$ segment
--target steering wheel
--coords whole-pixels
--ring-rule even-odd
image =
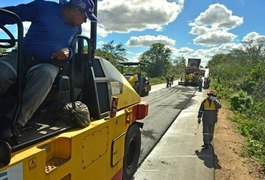
[[[14,37],[10,31],[5,27],[2,25],[0,25],[0,29],[1,29],[8,35],[9,39],[1,40],[0,41],[0,48],[10,48],[14,46],[15,46],[16,42],[15,38]],[[5,43],[6,44],[1,44],[1,43]]]

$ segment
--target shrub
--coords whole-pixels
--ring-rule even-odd
[[[151,78],[149,79],[152,86],[153,85],[163,83],[165,83],[166,82],[165,77],[154,77],[156,78]]]
[[[230,101],[231,109],[234,110],[241,112],[244,110],[249,109],[253,103],[253,101],[250,95],[249,97],[246,92],[242,91],[238,91],[240,92],[234,94],[230,97]]]

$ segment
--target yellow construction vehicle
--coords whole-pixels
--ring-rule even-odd
[[[99,57],[94,57],[94,53],[96,37],[96,24],[92,22],[91,39],[84,36],[78,35],[73,43],[77,50],[74,56],[74,62],[69,64],[69,71],[62,71],[48,96],[34,115],[30,122],[30,126],[15,135],[16,143],[13,144],[0,140],[0,179],[48,180],[75,180],[79,179],[104,180],[123,180],[131,179],[137,169],[140,152],[141,140],[141,134],[140,130],[143,126],[142,120],[148,115],[148,103],[142,102],[140,97],[129,83],[124,77],[110,62]],[[91,122],[89,126],[81,128],[70,122],[66,122],[56,118],[54,111],[62,98],[69,97],[71,104],[80,101],[88,107],[90,114]],[[22,54],[23,28],[22,23],[17,15],[4,9],[0,9],[0,14],[16,21],[18,31],[17,40],[5,27],[0,25],[0,28],[11,38],[7,39],[0,39],[0,48],[10,48],[17,44],[18,60],[18,69],[21,69],[23,62]],[[16,114],[20,112],[22,87],[23,81],[23,74],[18,70],[18,85],[15,89],[17,93],[7,93],[5,97],[17,97],[15,99],[17,106]],[[12,125],[14,130],[18,116],[14,116]],[[4,110],[0,107],[1,112]],[[88,52],[84,51],[88,48]]]
[[[122,73],[135,90],[142,98],[142,96],[146,96],[148,95],[150,90],[151,90],[151,86],[148,77],[144,76],[142,73],[142,67],[146,65],[145,63],[137,62],[120,62],[120,65],[122,65],[122,69],[121,71]],[[137,72],[136,73],[128,72],[124,72],[125,67],[130,67],[136,69]]]
[[[199,80],[200,82],[200,77],[204,76],[205,70],[202,70],[200,67],[201,59],[191,58],[190,59],[189,57],[187,66],[185,67],[183,75],[182,75],[178,84],[180,85],[191,86],[198,86]]]

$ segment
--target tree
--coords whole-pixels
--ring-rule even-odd
[[[247,55],[248,53],[248,58],[254,62],[257,62],[257,60],[265,60],[261,57],[264,57],[265,53],[265,38],[258,38],[260,39],[256,39],[245,41],[240,42],[242,43],[244,48],[245,48]]]
[[[99,50],[103,53],[111,54],[112,55],[114,59],[111,59],[116,61],[118,62],[122,62],[127,61],[126,55],[127,51],[126,49],[122,47],[123,45],[121,43],[114,45],[114,40],[113,40],[109,43],[101,45],[104,46]]]
[[[116,67],[118,66],[118,63],[114,55],[108,52],[104,51],[100,49],[97,49],[95,53],[95,55],[103,58],[109,61],[110,62]]]
[[[172,65],[171,61],[171,57],[172,53],[170,49],[165,47],[165,45],[160,43],[156,43],[152,45],[151,45],[150,49],[142,54],[139,59],[142,62],[149,64],[148,69],[148,75],[151,77],[157,77],[167,75]]]
[[[174,66],[175,74],[180,75],[184,73],[184,70],[186,66],[186,59],[183,57],[179,57],[175,59]]]

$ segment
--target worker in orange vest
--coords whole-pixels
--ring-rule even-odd
[[[200,124],[202,120],[203,124],[203,141],[204,143],[202,147],[207,148],[211,143],[213,139],[214,129],[216,121],[217,123],[218,117],[218,111],[221,107],[221,103],[216,97],[216,92],[212,90],[207,93],[207,95],[208,97],[202,101],[202,102],[199,109],[198,116],[198,123]]]

